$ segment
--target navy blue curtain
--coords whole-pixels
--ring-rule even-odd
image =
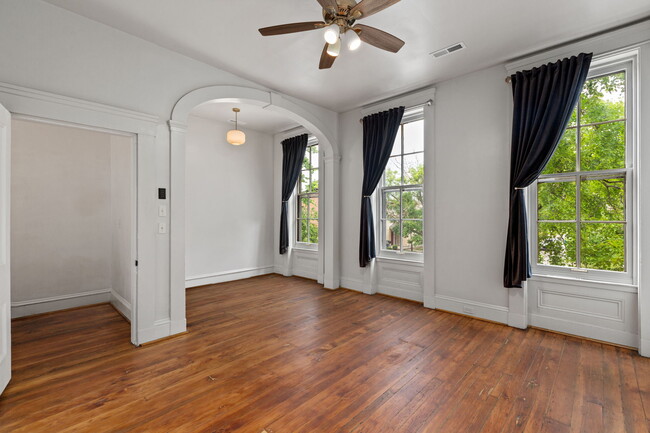
[[[370,198],[381,178],[389,159],[396,136],[399,129],[405,108],[403,106],[367,116],[363,120],[363,179],[361,209],[360,232],[359,261],[361,267],[365,267],[372,259],[376,257],[373,212]]]
[[[282,175],[282,199],[280,229],[280,241],[279,250],[280,254],[285,254],[289,244],[288,213],[288,201],[295,187],[297,181],[300,175],[306,149],[308,142],[308,134],[304,134],[282,141],[283,154]]]
[[[504,286],[508,288],[513,287],[522,287],[522,283],[531,275],[531,271],[528,253],[527,217],[523,190],[537,179],[552,156],[567,126],[579,98],[589,70],[592,54],[583,54],[571,57],[530,70],[518,72],[511,76],[514,103],[511,151],[509,219],[504,270]]]

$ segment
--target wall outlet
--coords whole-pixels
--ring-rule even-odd
[[[471,315],[475,315],[475,311],[473,307],[468,306],[464,305],[466,306],[463,306],[463,313],[466,314]]]
[[[165,205],[160,205],[159,208],[158,216],[161,217],[166,217],[167,215],[167,206]]]
[[[159,222],[158,225],[158,234],[166,234],[167,232],[167,228],[166,223],[162,222]]]

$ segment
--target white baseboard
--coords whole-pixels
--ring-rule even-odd
[[[564,333],[613,343],[633,347],[638,347],[639,341],[638,335],[623,331],[611,329],[590,324],[576,322],[558,318],[539,315],[535,314],[530,314],[530,325],[536,327]]]
[[[111,288],[99,290],[58,296],[37,299],[25,301],[17,301],[11,303],[11,314],[12,318],[16,318],[72,308],[101,303],[105,303],[111,301]]]
[[[377,293],[383,294],[395,297],[414,301],[419,302],[423,302],[423,295],[419,287],[412,290],[401,288],[391,287],[380,285],[378,287]]]
[[[461,299],[443,295],[435,295],[435,305],[437,309],[443,310],[501,323],[508,324],[508,308],[506,307]]]
[[[169,319],[161,319],[155,321],[152,327],[139,330],[138,335],[138,345],[157,340],[177,334],[184,332],[187,330],[185,319],[176,321],[172,321]]]
[[[256,276],[273,273],[275,269],[274,265],[261,267],[251,268],[220,272],[216,273],[189,277],[186,278],[185,287],[188,288],[237,280],[249,278]]]
[[[360,292],[364,293],[365,292],[364,283],[363,281],[351,278],[341,277],[340,282],[340,287]]]
[[[119,294],[115,290],[111,290],[110,294],[111,296],[110,303],[130,322],[131,320],[131,303],[125,299]]]
[[[528,325],[526,316],[522,314],[516,314],[509,312],[508,313],[508,319],[507,324],[512,327],[515,327],[521,329],[527,329]]]

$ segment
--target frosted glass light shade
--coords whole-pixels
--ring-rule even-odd
[[[227,133],[227,142],[231,144],[236,146],[241,145],[245,143],[245,134],[243,131],[235,129],[236,130],[229,130]]]
[[[361,40],[357,33],[353,30],[350,30],[350,31],[346,33],[347,45],[349,49],[349,50],[353,51],[358,49],[359,48],[361,44]]]
[[[340,30],[338,25],[337,24],[333,24],[326,29],[324,33],[324,37],[325,41],[329,44],[334,44],[339,38]]]
[[[338,38],[334,44],[329,44],[327,48],[327,54],[333,57],[337,57],[340,54],[341,42]]]

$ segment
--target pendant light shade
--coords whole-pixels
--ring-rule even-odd
[[[349,30],[351,31],[346,32],[346,36],[348,49],[352,51],[356,50],[360,47],[361,43],[361,40],[357,33],[352,29]]]
[[[241,110],[238,108],[233,108],[233,112],[235,113],[235,129],[227,131],[227,142],[232,145],[238,146],[244,144],[246,139],[245,134],[243,131],[238,130],[237,115]]]
[[[334,24],[326,28],[324,33],[324,37],[325,41],[329,44],[333,44],[338,40],[340,33],[340,29],[338,25],[339,24]]]
[[[337,57],[340,53],[341,43],[340,39],[341,38],[337,39],[335,43],[331,44],[328,45],[327,50],[327,54],[333,57]]]

